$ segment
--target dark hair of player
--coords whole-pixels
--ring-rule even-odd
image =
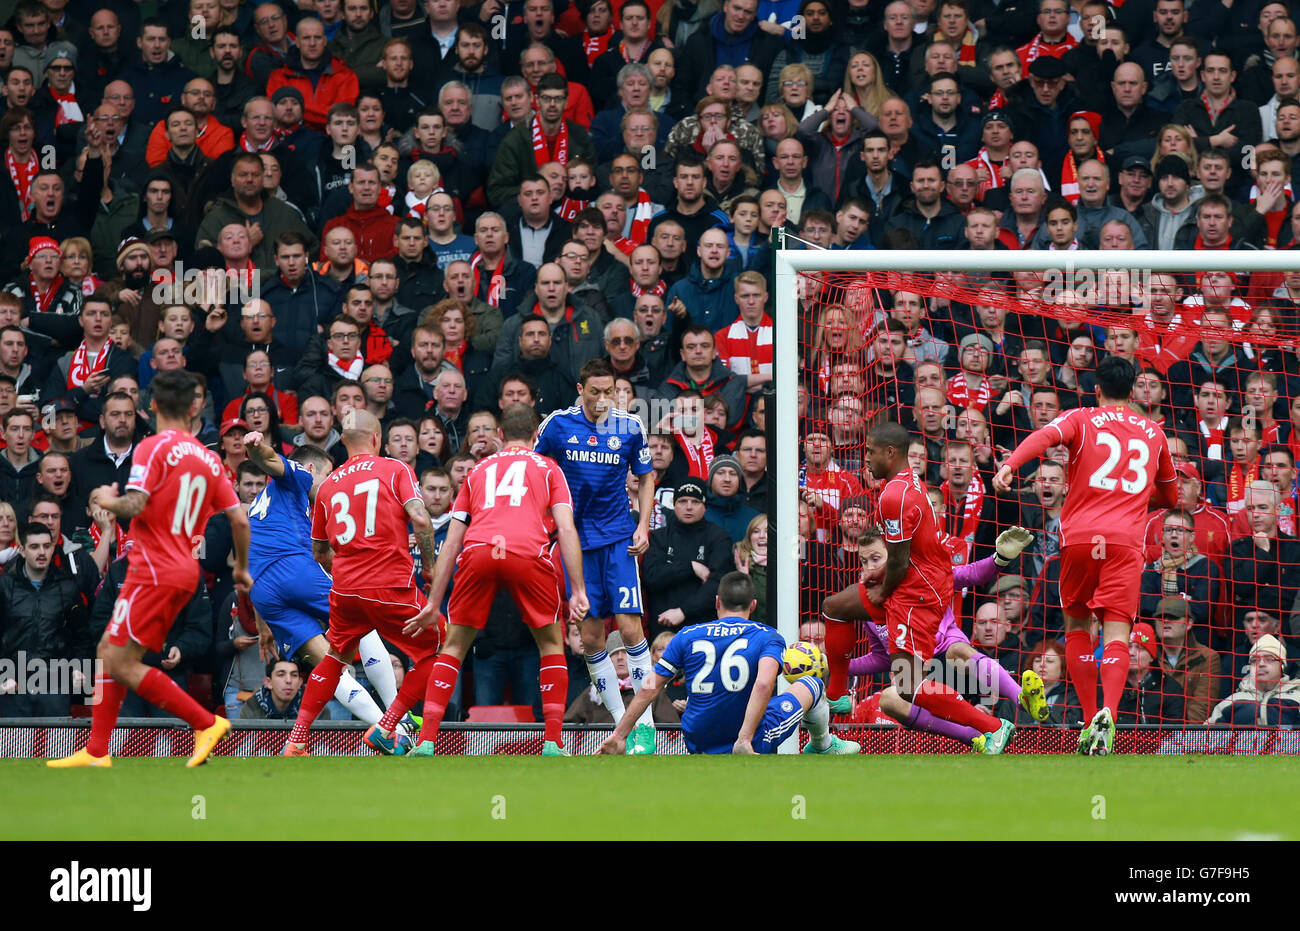
[[[311,444],[304,444],[293,451],[288,459],[300,465],[306,466],[315,463],[317,475],[327,475],[333,468],[333,461],[327,452]]]
[[[500,424],[502,435],[505,441],[527,441],[532,439],[538,427],[538,421],[536,413],[531,407],[520,403],[515,403],[508,406],[502,413]]]
[[[873,444],[880,446],[892,446],[901,454],[905,456],[911,438],[906,429],[896,422],[887,421],[876,426],[871,435]]]
[[[585,386],[589,379],[599,377],[611,377],[615,374],[610,363],[604,358],[594,358],[585,363],[582,367],[579,374],[579,384]]]
[[[717,595],[723,610],[732,611],[748,611],[755,598],[755,591],[753,583],[749,575],[738,571],[733,571],[724,575],[718,584]]]
[[[1097,393],[1112,401],[1121,402],[1130,398],[1137,371],[1132,363],[1121,357],[1114,355],[1109,355],[1098,364],[1095,374]]]
[[[151,381],[150,386],[154,406],[160,414],[173,419],[188,418],[191,406],[195,399],[199,383],[193,374],[182,369],[159,372]]]

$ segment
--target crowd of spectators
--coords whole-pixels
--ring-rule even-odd
[[[577,370],[594,357],[611,362],[619,405],[642,415],[654,464],[655,510],[643,572],[647,632],[656,639],[711,615],[717,578],[734,567],[767,578],[767,387],[772,378],[772,231],[824,249],[1288,249],[1300,242],[1300,68],[1292,7],[1262,0],[891,0],[314,0],[170,0],[118,5],[82,0],[0,0],[0,230],[0,655],[86,656],[106,621],[130,539],[129,524],[87,504],[91,488],[127,479],[136,444],[150,432],[149,383],[155,372],[183,367],[202,376],[205,405],[191,430],[218,451],[246,506],[266,480],[245,458],[242,435],[257,429],[286,450],[313,443],[342,461],[341,413],[364,406],[382,420],[386,453],[413,466],[429,511],[442,525],[461,479],[495,444],[496,416],[506,403],[531,403],[542,416],[573,403]],[[971,298],[950,289],[839,291],[811,279],[802,288],[800,487],[801,635],[818,637],[820,597],[857,573],[856,538],[875,512],[862,449],[871,417],[903,421],[957,560],[986,556],[999,529],[1018,522],[1036,535],[1017,567],[958,604],[975,643],[1012,669],[1039,668],[1058,724],[1070,721],[1055,584],[1066,471],[1059,451],[1022,472],[1019,492],[1000,497],[988,481],[1007,449],[1066,409],[1090,403],[1096,359],[1120,353],[1140,367],[1135,404],[1166,428],[1181,477],[1180,506],[1150,518],[1131,696],[1121,718],[1244,721],[1245,693],[1287,696],[1300,621],[1295,458],[1300,451],[1300,273],[1244,275],[1210,269],[1195,276],[1153,275],[1107,309],[1133,313],[1132,327],[1025,311],[1044,294],[1042,275],[935,276]],[[259,657],[251,606],[231,588],[229,524],[214,518],[199,553],[205,584],[154,663],[232,715],[291,718],[298,673]],[[460,704],[536,704],[536,653],[505,599],[478,640]],[[67,701],[0,694],[0,714],[67,713]],[[1255,701],[1260,721],[1295,713],[1276,698]],[[571,715],[584,715],[585,676],[573,675]]]

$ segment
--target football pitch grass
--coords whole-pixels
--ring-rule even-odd
[[[197,770],[186,770],[183,758],[118,758],[112,770],[49,771],[41,760],[0,761],[0,799],[6,800],[0,840],[489,840],[703,839],[860,840],[1219,840],[1297,837],[1296,762],[1277,756],[1119,756],[1085,759],[1069,756],[863,755],[855,757],[605,757],[562,759],[518,756],[450,756],[416,760],[396,758],[216,758]]]

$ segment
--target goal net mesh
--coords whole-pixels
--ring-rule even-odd
[[[1081,711],[1065,670],[1063,619],[1059,599],[1059,510],[1068,490],[1063,448],[1024,466],[1011,493],[996,493],[991,480],[1002,461],[1025,437],[1067,409],[1095,404],[1093,373],[1099,360],[1112,353],[1130,358],[1139,373],[1131,404],[1163,425],[1180,478],[1179,508],[1149,512],[1133,670],[1117,717],[1122,724],[1300,724],[1300,683],[1293,683],[1300,630],[1300,545],[1296,540],[1296,457],[1300,449],[1300,275],[1069,271],[996,274],[803,271],[796,279],[799,307],[800,636],[822,639],[821,600],[860,578],[857,536],[876,521],[876,483],[866,468],[866,440],[873,423],[894,419],[914,437],[908,457],[926,484],[955,566],[991,558],[999,533],[1016,524],[1032,531],[1033,541],[1018,559],[955,594],[952,609],[974,648],[994,658],[1016,678],[1032,667],[1046,681],[1053,725],[1079,726]],[[1032,724],[1015,699],[938,660],[932,670],[1001,717]],[[887,679],[879,675],[851,677],[855,723],[889,723],[878,704]],[[855,657],[870,649],[866,631],[859,625]]]

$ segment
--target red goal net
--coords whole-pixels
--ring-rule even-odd
[[[970,582],[954,595],[953,612],[975,649],[994,659],[1018,681],[1023,670],[1036,669],[1046,682],[1052,725],[1079,726],[1079,705],[1065,668],[1063,619],[1059,598],[1059,513],[1067,494],[1065,448],[1054,448],[1019,471],[1012,493],[997,493],[991,480],[1004,459],[1029,434],[1069,408],[1094,405],[1096,364],[1111,353],[1130,359],[1139,372],[1131,404],[1164,428],[1179,477],[1179,505],[1148,512],[1139,614],[1130,650],[1132,669],[1118,715],[1120,725],[1300,725],[1300,641],[1300,543],[1297,539],[1296,459],[1300,451],[1300,275],[1063,270],[985,276],[960,273],[826,272],[799,274],[800,614],[801,636],[821,637],[820,600],[858,579],[857,537],[875,521],[875,484],[864,461],[866,437],[876,421],[897,420],[913,435],[908,459],[926,483],[955,566],[969,566]],[[1016,724],[1032,723],[1013,698],[955,664],[938,662],[933,672]],[[1010,566],[977,572],[1003,530],[1017,525],[1032,531],[1033,541]],[[855,722],[885,722],[877,701],[884,675],[852,677]],[[861,629],[855,656],[870,645]]]

